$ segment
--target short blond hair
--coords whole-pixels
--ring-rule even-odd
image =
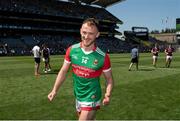
[[[84,20],[82,24],[85,24],[86,23],[91,26],[96,26],[96,27],[99,32],[99,21],[97,19],[93,18],[88,18]]]

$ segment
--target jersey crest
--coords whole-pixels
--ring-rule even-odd
[[[91,102],[100,100],[101,96],[101,89],[99,80],[101,75],[102,71],[110,68],[109,58],[107,57],[109,59],[106,59],[106,54],[97,47],[95,50],[89,53],[83,52],[85,51],[81,48],[80,43],[74,45],[66,51],[69,51],[67,52],[65,57],[66,61],[70,62],[72,66],[73,76],[74,88],[74,92],[77,99],[78,100],[80,101]],[[108,60],[106,65],[106,60]]]

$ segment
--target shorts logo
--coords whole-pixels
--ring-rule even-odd
[[[91,98],[94,99],[97,97],[94,95],[92,95]]]
[[[97,65],[98,64],[98,60],[96,58],[94,61],[94,65]]]

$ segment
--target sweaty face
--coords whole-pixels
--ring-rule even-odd
[[[88,24],[88,23],[84,23],[86,24],[83,24],[80,31],[82,43],[85,47],[89,47],[89,46],[93,45],[96,39],[99,35],[99,33],[96,27],[97,26],[91,25]]]

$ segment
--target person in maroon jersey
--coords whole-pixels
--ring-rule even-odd
[[[173,49],[171,44],[167,47],[169,48],[166,48],[164,52],[165,52],[166,56],[166,58],[165,67],[169,68],[171,64],[173,54],[174,50],[174,47]]]
[[[50,58],[50,50],[45,43],[43,46],[42,53],[42,55],[44,63],[44,72],[46,73],[50,71],[51,71]]]
[[[110,102],[111,95],[113,87],[113,80],[111,67],[109,55],[100,50],[101,49],[96,46],[96,38],[99,37],[100,32],[99,31],[98,26],[99,26],[97,21],[93,18],[87,18],[83,23],[80,30],[81,38],[81,42],[73,45],[71,46],[67,49],[63,65],[58,74],[56,78],[56,80],[52,90],[48,95],[49,102],[50,101],[52,101],[56,95],[58,90],[62,85],[65,79],[66,79],[66,75],[71,65],[72,69],[73,75],[73,78],[74,92],[76,100],[76,109],[78,113],[79,117],[79,120],[95,120],[96,115],[96,111],[100,108],[101,98],[102,98],[102,104],[107,106]],[[106,81],[105,94],[103,95],[103,99],[101,93],[100,78],[101,74],[103,74]]]
[[[157,44],[156,43],[153,49],[152,47],[151,54],[152,52],[153,65],[155,68],[156,66],[158,57],[159,49]]]

